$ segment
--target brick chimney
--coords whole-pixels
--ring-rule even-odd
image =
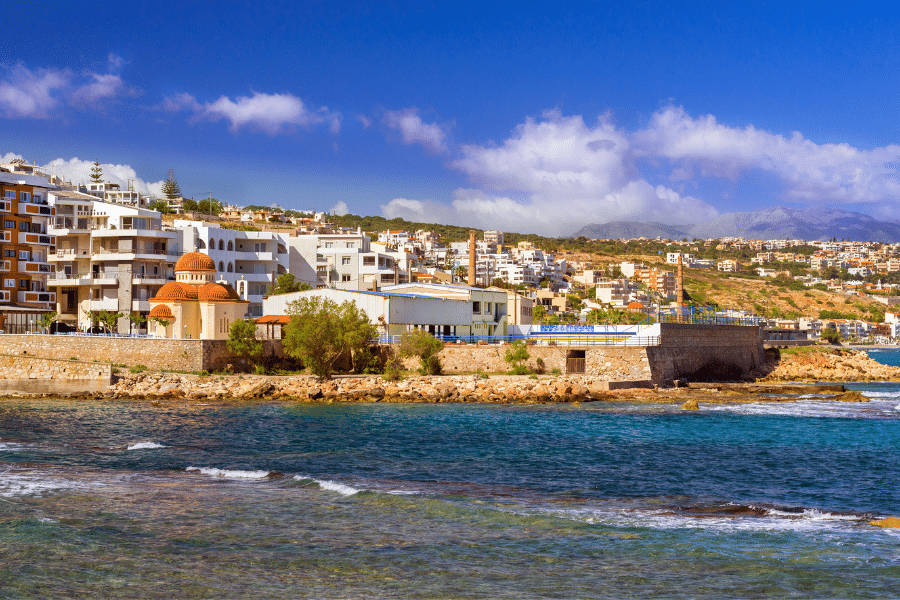
[[[684,299],[684,285],[683,262],[684,261],[680,253],[678,258],[677,275],[676,298],[676,303],[678,314],[677,320],[679,322],[683,321]]]

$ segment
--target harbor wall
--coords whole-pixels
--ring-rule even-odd
[[[113,367],[109,364],[81,361],[41,358],[24,355],[0,355],[0,392],[37,393],[74,393],[103,391],[112,383]]]

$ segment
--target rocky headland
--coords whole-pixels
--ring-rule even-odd
[[[844,382],[849,381],[900,381],[900,367],[887,366],[872,359],[864,351],[844,348],[807,347],[780,353],[780,357],[770,361],[766,374],[756,380],[763,382],[803,382],[826,381]]]

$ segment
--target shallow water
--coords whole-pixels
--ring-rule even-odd
[[[92,401],[4,400],[0,409],[0,598],[236,598],[457,598],[786,597],[894,598],[900,585],[900,533],[865,525],[870,519],[900,514],[900,470],[895,455],[900,443],[900,385],[857,384],[872,401],[853,405],[812,397],[793,403],[702,406],[700,411],[683,411],[674,405],[592,403],[575,406],[355,404],[152,405]]]

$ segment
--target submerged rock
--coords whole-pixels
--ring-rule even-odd
[[[900,528],[900,518],[896,517],[889,517],[884,519],[871,521],[867,524],[886,528]]]
[[[681,405],[681,408],[685,410],[695,410],[693,411],[699,410],[699,404],[697,399],[689,399]]]

